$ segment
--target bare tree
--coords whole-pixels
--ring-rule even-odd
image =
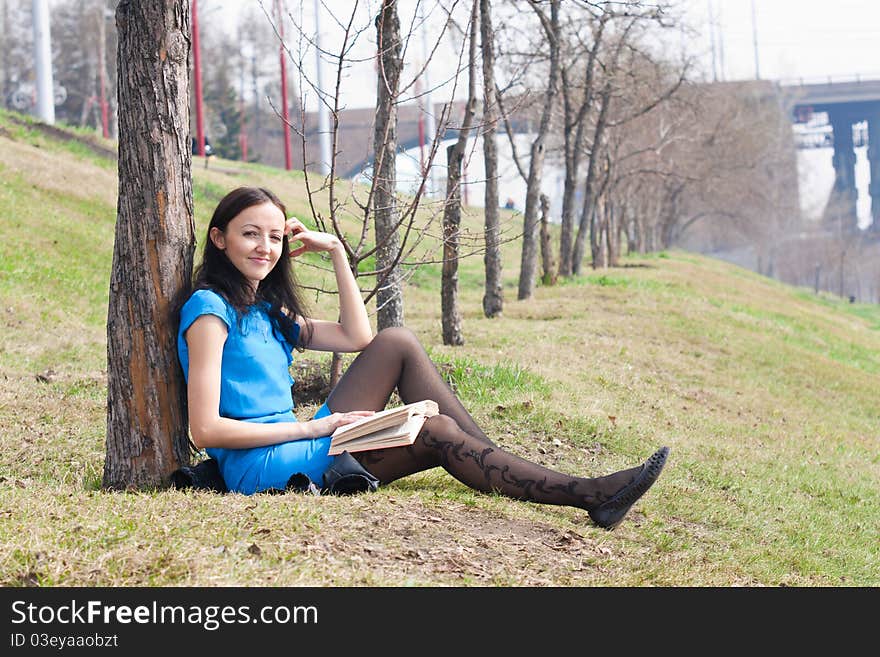
[[[476,90],[476,63],[478,16],[478,0],[473,0],[469,29],[468,87],[469,91],[465,113],[456,143],[447,148],[448,170],[446,200],[443,219],[443,260],[441,294],[441,318],[443,343],[447,345],[463,345],[464,340],[461,328],[461,314],[458,305],[458,275],[459,245],[461,218],[461,191],[460,186],[465,148],[474,118],[477,103]]]
[[[404,315],[400,266],[398,260],[400,245],[398,231],[396,188],[397,122],[397,105],[402,67],[400,29],[396,0],[383,0],[376,22],[378,54],[377,59],[378,64],[377,107],[374,134],[374,183],[375,187],[374,216],[377,246],[376,255],[377,269],[386,270],[385,283],[377,290],[377,327],[380,331],[384,328],[404,325]]]
[[[172,0],[158,0],[149,3],[122,0],[117,8],[120,121],[118,210],[110,287],[107,330],[108,348],[108,390],[106,455],[102,485],[109,488],[155,486],[189,457],[184,381],[177,359],[175,327],[170,314],[172,302],[191,277],[194,246],[193,204],[190,167],[188,57],[190,50],[190,16],[188,4]]]
[[[549,209],[550,201],[546,194],[542,193],[540,198],[541,212],[540,239],[542,270],[542,284],[550,286],[556,284],[557,274],[553,253],[549,228]]]
[[[524,214],[523,241],[518,289],[518,300],[531,298],[535,284],[538,250],[538,220],[539,198],[547,134],[550,130],[553,106],[558,91],[559,63],[559,16],[560,0],[549,0],[550,14],[548,19],[543,9],[543,4],[535,0],[529,0],[530,5],[540,21],[541,28],[549,46],[549,72],[547,85],[544,93],[543,106],[535,138],[531,145]]]
[[[500,235],[498,181],[498,159],[496,138],[497,112],[495,97],[494,31],[492,26],[491,5],[490,0],[480,0],[480,21],[483,82],[483,149],[486,179],[484,201],[484,222],[485,248],[484,259],[485,285],[482,305],[485,316],[490,318],[499,316],[503,310],[502,265],[500,247]]]
[[[677,66],[676,75],[669,79],[668,70],[670,65],[653,55],[639,43],[649,25],[667,27],[662,12],[650,7],[643,11],[629,11],[612,17],[613,23],[618,29],[611,35],[604,29],[606,49],[597,56],[602,78],[595,94],[597,107],[588,146],[589,150],[586,178],[583,184],[583,206],[571,257],[571,272],[578,275],[582,264],[587,236],[589,236],[593,267],[604,266],[619,250],[616,242],[619,238],[618,204],[602,198],[601,207],[596,207],[600,197],[609,188],[616,164],[615,159],[608,156],[609,142],[616,131],[629,129],[630,124],[672,97],[682,85],[689,69],[689,63],[685,62]]]
[[[602,10],[597,17],[589,10],[577,16],[576,20],[584,20],[591,40],[584,45],[580,37],[568,48],[566,62],[560,66],[562,85],[564,127],[563,131],[564,181],[562,204],[559,257],[559,275],[566,277],[572,274],[572,254],[574,203],[576,188],[579,183],[579,170],[581,158],[584,151],[583,144],[587,128],[587,115],[593,105],[595,72],[597,59],[605,28],[613,13]],[[578,76],[574,69],[579,63],[583,63],[583,72]],[[575,84],[574,76],[582,77],[581,85]]]
[[[611,47],[609,60],[604,63],[604,80],[598,92],[598,110],[591,136],[586,178],[583,187],[583,204],[576,237],[572,248],[571,263],[571,273],[579,275],[584,255],[587,235],[591,236],[591,248],[594,266],[597,264],[600,248],[599,232],[597,224],[597,212],[594,206],[596,179],[601,156],[615,82],[614,75],[629,34],[638,21],[638,16],[626,16],[623,28]]]
[[[337,235],[346,250],[351,271],[360,283],[365,304],[376,298],[378,313],[390,302],[399,301],[402,310],[401,284],[423,263],[442,260],[425,248],[425,239],[443,239],[436,229],[442,207],[425,207],[423,200],[431,167],[447,125],[451,104],[444,105],[436,122],[436,132],[431,137],[431,147],[412,194],[405,196],[397,193],[397,180],[384,167],[386,163],[392,166],[398,153],[386,138],[394,120],[378,116],[382,111],[378,104],[374,135],[372,164],[366,188],[353,182],[344,182],[340,177],[340,124],[343,119],[341,100],[346,70],[361,61],[354,55],[356,42],[374,25],[360,22],[360,4],[356,2],[348,6],[349,13],[344,16],[332,14],[330,6],[324,5],[341,32],[334,50],[321,49],[322,57],[334,63],[333,90],[320,89],[309,73],[304,59],[319,46],[291,15],[299,46],[293,50],[286,41],[282,45],[299,73],[301,93],[313,93],[330,114],[330,172],[317,176],[310,170],[306,132],[307,118],[303,110],[300,123],[291,127],[299,134],[309,206],[318,228]],[[414,86],[420,70],[410,79],[388,84],[388,70],[380,74],[379,87],[389,94],[382,103],[395,109]],[[380,237],[374,229],[373,215],[392,207],[394,211],[386,234]],[[399,31],[400,58],[404,61],[410,41],[415,33],[414,22]],[[445,22],[422,69],[427,65],[443,39],[451,20]],[[333,385],[341,374],[341,358],[335,353],[330,377]],[[319,293],[335,293],[333,286],[320,283],[314,289]],[[391,196],[379,200],[380,181]],[[386,261],[380,265],[377,253],[386,248]],[[383,46],[378,56],[383,57],[394,50]],[[374,255],[377,259],[375,267],[363,267]],[[320,199],[326,199],[328,212],[321,211]],[[458,4],[455,0],[444,11],[452,12]],[[394,238],[398,240],[395,248],[389,250],[388,246]],[[385,42],[393,46],[395,39],[386,35]],[[264,13],[272,24],[272,18],[264,8]],[[382,6],[392,7],[390,0]],[[315,265],[325,271],[325,265]]]

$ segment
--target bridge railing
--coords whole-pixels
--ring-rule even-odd
[[[854,83],[859,84],[863,82],[877,82],[880,78],[880,72],[868,74],[839,75],[818,77],[783,78],[777,81],[780,86],[832,85],[833,84]]]

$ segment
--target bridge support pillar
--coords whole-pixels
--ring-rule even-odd
[[[824,212],[824,222],[831,228],[845,232],[856,230],[858,226],[857,209],[857,191],[855,181],[855,169],[856,157],[854,149],[852,127],[852,120],[846,113],[830,111],[829,116],[833,131],[834,145],[834,152],[832,161],[835,172],[835,181]]]
[[[869,191],[871,198],[871,210],[872,222],[868,229],[872,234],[880,236],[880,111],[868,116],[868,147],[867,151],[870,171]]]

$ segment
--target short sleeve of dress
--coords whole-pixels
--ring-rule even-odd
[[[184,334],[193,323],[202,315],[214,315],[221,319],[229,329],[232,324],[229,307],[221,296],[212,290],[202,289],[195,291],[181,309],[179,333]]]
[[[293,327],[293,341],[292,343],[281,335],[280,338],[284,345],[286,350],[291,353],[291,357],[290,361],[292,362],[292,351],[297,347],[299,339],[300,332],[300,328],[299,324],[294,322]]]

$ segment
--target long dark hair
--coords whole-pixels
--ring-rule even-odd
[[[268,314],[273,323],[289,343],[300,348],[308,344],[311,338],[312,326],[306,319],[306,328],[299,336],[299,340],[294,340],[296,329],[295,316],[307,318],[306,307],[302,299],[292,270],[289,264],[289,243],[287,235],[283,236],[281,256],[277,264],[259,284],[255,292],[251,284],[229,259],[225,251],[216,247],[210,237],[211,228],[217,228],[225,234],[229,222],[247,208],[269,202],[276,205],[287,218],[286,208],[274,193],[262,187],[240,187],[228,193],[217,205],[210,222],[202,259],[193,276],[193,290],[209,289],[223,296],[238,312],[240,317],[246,315],[254,304],[265,301],[269,306]]]

